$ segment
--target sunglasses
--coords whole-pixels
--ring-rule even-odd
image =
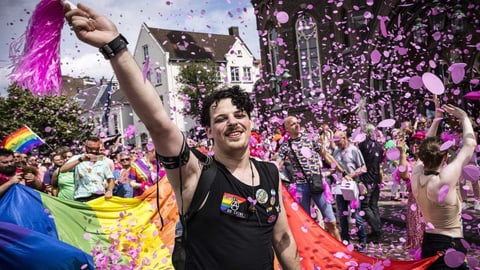
[[[128,158],[124,158],[126,159],[120,159],[120,162],[129,161],[131,160]]]

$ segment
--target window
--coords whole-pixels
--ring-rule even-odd
[[[142,47],[143,51],[144,61],[146,61],[148,56],[149,56],[149,50],[148,45],[143,45]]]
[[[146,77],[148,81],[149,80],[151,83],[151,71],[149,71],[151,70],[147,71]]]
[[[251,70],[251,68],[249,67],[243,67],[243,81],[250,82],[252,81]]]
[[[160,68],[157,68],[156,70],[155,68],[156,78],[155,84],[158,85],[162,85],[162,76]]]
[[[118,116],[117,114],[113,114],[113,130],[114,134],[117,134],[119,131],[119,121]]]
[[[311,97],[313,92],[317,96],[322,92],[316,89],[323,89],[322,85],[321,68],[320,55],[317,32],[317,24],[315,20],[308,15],[303,15],[298,18],[296,22],[296,32],[298,51],[301,84],[301,88],[305,97]]]
[[[237,66],[232,66],[231,68],[230,66],[231,82],[240,82],[240,80],[239,67]]]
[[[237,50],[236,55],[237,53],[237,57],[243,57],[242,50]]]
[[[217,82],[221,82],[222,80],[222,71],[225,69],[223,65],[221,66],[217,66],[217,70],[215,79]]]

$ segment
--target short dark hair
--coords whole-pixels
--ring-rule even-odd
[[[87,138],[87,141],[98,142],[100,141],[100,137],[96,136],[91,136]]]
[[[4,148],[0,148],[0,156],[8,157],[9,156],[14,156],[14,152],[11,150]]]
[[[210,107],[219,101],[224,99],[231,98],[232,102],[238,109],[247,112],[249,119],[254,107],[249,95],[249,94],[242,89],[238,86],[232,86],[234,87],[224,88],[214,92],[207,96],[204,101],[202,106],[201,113],[201,117],[200,122],[202,126],[210,126]]]
[[[436,137],[426,137],[421,143],[419,147],[418,155],[419,159],[423,162],[425,169],[435,169],[440,166],[443,159],[447,154],[447,150],[439,150],[443,142],[440,138]]]

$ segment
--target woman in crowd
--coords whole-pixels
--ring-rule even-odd
[[[461,220],[461,199],[457,190],[458,182],[464,166],[468,164],[476,146],[476,141],[471,122],[467,114],[461,109],[452,105],[443,105],[442,110],[458,120],[463,128],[463,137],[462,146],[457,155],[448,165],[444,166],[448,158],[448,145],[435,135],[440,121],[434,121],[428,131],[426,139],[421,143],[418,153],[419,160],[413,169],[411,180],[412,192],[415,198],[427,225],[424,233],[422,247],[422,258],[433,256],[439,252],[445,254],[433,263],[429,269],[469,269],[464,263],[459,265],[448,265],[444,258],[448,255],[447,250],[454,249],[465,254],[467,250],[462,244],[463,232]]]
[[[64,173],[60,173],[59,168],[57,168],[52,177],[52,185],[55,189],[54,195],[60,198],[74,200],[74,174],[73,170]],[[61,155],[65,163],[74,155],[70,150],[65,150],[67,151],[62,152]]]

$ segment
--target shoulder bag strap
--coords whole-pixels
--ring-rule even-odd
[[[292,140],[288,140],[288,143],[291,150],[295,158],[295,160],[302,171],[302,172],[306,181],[307,179],[308,181],[307,176],[303,168],[303,167],[299,161],[299,160],[295,151],[292,146],[291,141]]]

